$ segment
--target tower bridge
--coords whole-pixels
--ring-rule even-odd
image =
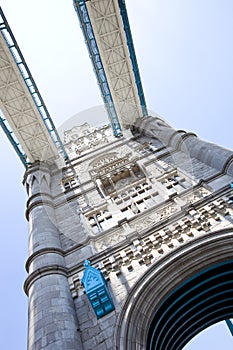
[[[28,276],[23,286],[29,301],[29,319],[28,350],[72,349],[133,350],[137,349],[160,350],[179,350],[196,334],[216,322],[226,320],[231,332],[233,312],[232,304],[233,218],[233,152],[224,148],[199,139],[195,134],[175,129],[159,117],[148,117],[124,0],[74,0],[74,8],[78,15],[103,99],[109,116],[111,126],[91,127],[86,123],[66,131],[66,137],[62,143],[2,10],[1,14],[0,81],[1,124],[15,150],[26,167],[24,182],[29,197],[27,203],[26,216],[29,222],[29,255],[26,265]],[[64,162],[62,168],[53,165],[63,156]],[[123,132],[129,128],[133,134]]]

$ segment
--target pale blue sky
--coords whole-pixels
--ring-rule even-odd
[[[196,132],[200,137],[233,149],[232,135],[233,93],[233,0],[126,0],[139,66],[148,108],[160,114],[176,128]],[[71,0],[1,0],[1,5],[36,82],[57,127],[78,112],[102,103],[98,88],[79,25]],[[22,290],[23,282],[26,276],[24,266],[27,256],[27,225],[24,215],[26,197],[21,182],[23,175],[23,167],[1,131],[0,138],[1,179],[0,183],[2,198],[0,227],[2,248],[0,259],[1,296],[0,301],[1,310],[0,319],[0,349],[26,349],[27,309],[27,300]],[[227,350],[232,348],[232,339],[227,329],[218,327],[206,341],[205,345],[195,344],[186,349],[211,350],[223,349]]]

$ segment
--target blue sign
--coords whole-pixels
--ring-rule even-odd
[[[106,281],[102,273],[97,269],[91,266],[89,260],[85,260],[84,264],[85,268],[84,274],[81,282],[85,288],[86,294],[96,315],[98,319],[106,315],[115,309],[112,299],[108,290]]]

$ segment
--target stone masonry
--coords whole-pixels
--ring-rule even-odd
[[[233,152],[199,139],[196,135],[173,129],[157,116],[143,118],[120,138],[112,137],[110,126],[92,127],[87,124],[75,127],[65,133],[65,146],[70,158],[62,169],[39,162],[31,165],[25,175],[24,182],[29,196],[26,213],[29,223],[29,256],[26,266],[29,275],[25,283],[25,288],[29,301],[29,323],[28,350],[66,350],[71,349],[78,350],[126,350],[120,345],[116,330],[120,327],[121,314],[128,303],[132,289],[139,285],[148,272],[162,259],[170,256],[180,249],[222,230],[232,231],[233,225],[233,189],[230,185],[233,180]],[[84,270],[83,262],[87,259],[91,261],[92,266],[100,270],[105,278],[115,307],[113,311],[98,320],[95,315],[81,282]]]

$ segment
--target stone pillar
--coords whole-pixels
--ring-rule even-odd
[[[77,319],[75,309],[68,282],[66,269],[58,230],[53,205],[53,199],[50,192],[50,181],[51,177],[49,167],[42,163],[36,163],[29,167],[25,175],[25,182],[29,195],[26,214],[29,221],[29,257],[26,265],[29,275],[25,282],[25,291],[28,296],[29,302],[28,346],[28,350],[67,350],[65,349],[81,350],[82,348],[80,337],[78,331]]]
[[[226,173],[233,177],[233,152],[220,146],[205,141],[198,138],[195,134],[186,132],[182,130],[176,130],[169,125],[164,121],[158,117],[153,117],[149,116],[138,119],[133,127],[132,132],[135,133],[139,132],[143,135],[155,138],[161,141],[165,147],[169,146],[177,150],[183,151],[188,154],[191,158],[195,158],[209,166],[218,170]]]

